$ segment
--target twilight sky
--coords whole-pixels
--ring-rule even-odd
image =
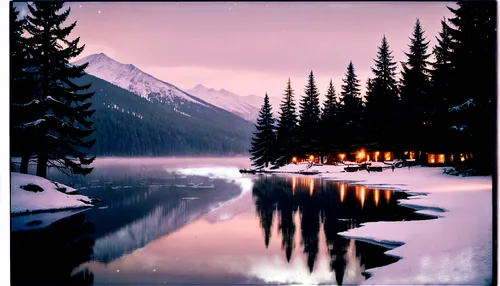
[[[81,37],[81,43],[86,44],[86,49],[79,58],[90,54],[102,52],[120,62],[134,65],[160,79],[186,89],[199,84],[218,89],[223,88],[241,95],[255,94],[261,96],[267,91],[270,96],[281,97],[289,76],[297,97],[302,95],[309,71],[313,69],[321,94],[325,93],[331,77],[338,92],[349,61],[352,60],[364,90],[366,79],[372,76],[371,69],[382,35],[386,35],[396,61],[406,61],[403,51],[408,51],[409,38],[417,18],[419,18],[431,47],[436,43],[435,37],[440,29],[440,19],[451,16],[445,5],[455,5],[451,2],[319,2],[313,3],[285,2],[201,2],[152,2],[148,3],[130,2],[85,3],[67,2],[73,8],[68,21],[78,21],[72,35]]]

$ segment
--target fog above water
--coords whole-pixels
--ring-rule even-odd
[[[251,161],[249,157],[219,157],[213,156],[215,157],[99,157],[93,162],[91,166],[96,167],[108,165],[118,165],[122,164],[127,165],[143,165],[152,166],[163,165],[166,167],[199,167],[222,166],[229,166],[239,168],[247,168],[251,167]]]

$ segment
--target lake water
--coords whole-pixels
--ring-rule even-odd
[[[366,270],[396,262],[398,258],[383,255],[387,248],[340,237],[337,233],[356,227],[362,222],[429,219],[397,204],[397,200],[407,198],[404,193],[391,190],[375,189],[308,177],[248,175],[241,175],[237,169],[249,167],[248,159],[127,159],[98,161],[92,174],[84,178],[70,178],[53,171],[49,171],[49,178],[79,188],[82,194],[102,199],[101,203],[90,209],[58,221],[41,230],[11,232],[11,262],[12,284],[87,285],[230,284],[348,284],[357,283],[367,278]]]

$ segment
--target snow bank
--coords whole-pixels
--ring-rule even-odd
[[[286,165],[276,169],[266,168],[264,168],[265,171],[269,171],[279,173],[285,173],[300,172],[304,171],[311,172],[317,171],[321,173],[334,173],[343,172],[346,166],[342,165],[337,166],[331,165],[324,165],[322,166],[314,165],[309,168],[308,169],[308,164],[305,164],[300,163],[296,164],[292,164]]]
[[[52,182],[46,179],[36,176],[11,172],[11,214],[20,214],[36,212],[61,210],[87,207],[91,207],[93,205],[79,201],[81,200],[89,202],[91,199],[82,195],[68,194],[76,191],[76,190],[62,184]],[[22,189],[21,186],[27,185],[29,184],[33,184],[43,188],[43,192],[33,192]],[[66,193],[57,190],[57,188],[66,188]]]
[[[394,172],[371,172],[361,171],[348,173],[332,171],[341,166],[318,166],[310,168],[323,172],[319,176],[328,179],[354,182],[374,187],[395,188],[415,193],[420,195],[407,201],[401,201],[401,204],[413,207],[423,213],[439,216],[439,219],[422,221],[384,222],[365,223],[361,227],[340,233],[344,236],[373,242],[378,244],[388,242],[405,244],[388,251],[387,254],[402,257],[398,262],[382,267],[369,270],[372,276],[362,284],[377,285],[455,284],[482,285],[491,283],[493,271],[492,266],[492,177],[460,177],[443,174],[443,169],[426,167],[396,168]],[[296,168],[296,166],[284,166],[286,170]]]

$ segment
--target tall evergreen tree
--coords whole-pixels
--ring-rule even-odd
[[[285,90],[284,97],[280,105],[279,119],[277,125],[277,138],[275,146],[276,146],[276,164],[281,166],[287,164],[294,155],[295,157],[297,150],[297,126],[298,121],[297,119],[295,103],[290,79],[288,79],[287,86]]]
[[[345,83],[341,86],[340,103],[338,113],[338,120],[340,128],[338,136],[338,140],[341,145],[341,149],[346,149],[348,150],[361,143],[361,134],[360,130],[363,116],[363,104],[360,91],[360,85],[352,61],[349,62],[343,83]]]
[[[339,128],[337,120],[338,103],[334,86],[332,80],[330,80],[327,91],[326,96],[321,116],[321,131],[323,135],[322,144],[323,149],[322,153],[326,154],[333,153],[338,149],[337,143],[338,131]]]
[[[407,62],[402,63],[402,77],[400,90],[401,94],[401,124],[400,135],[403,141],[402,147],[408,150],[416,150],[421,151],[426,148],[429,128],[431,107],[430,104],[430,86],[428,64],[428,59],[430,55],[427,51],[429,41],[425,41],[424,32],[418,19],[417,19],[412,36],[410,39],[411,43],[409,44],[410,52],[404,54],[408,57]]]
[[[313,154],[319,154],[321,151],[319,128],[320,122],[320,113],[319,92],[314,77],[313,72],[311,71],[304,91],[304,95],[301,100],[300,105],[299,135],[299,149],[300,155]]]
[[[24,29],[27,21],[23,18],[19,18],[19,13],[11,1],[10,6],[10,91],[11,89],[10,97],[12,109],[11,110],[11,153],[15,156],[21,155],[21,162],[20,173],[27,173],[29,160],[32,154],[32,147],[31,143],[33,142],[30,137],[30,126],[26,124],[30,121],[31,115],[29,103],[33,98],[30,88],[32,85],[29,80],[31,75],[26,71],[28,67],[28,55],[26,39],[23,37]]]
[[[397,135],[398,127],[397,123],[398,115],[397,111],[399,107],[399,98],[395,72],[397,67],[385,35],[378,49],[377,58],[375,61],[375,67],[371,69],[375,76],[374,78],[370,79],[366,99],[366,113],[364,125],[369,141],[372,145],[382,149],[396,149],[398,139]]]
[[[441,22],[442,28],[437,38],[437,44],[433,49],[433,53],[435,60],[432,64],[432,69],[430,70],[431,84],[431,92],[430,101],[432,106],[431,129],[428,136],[432,141],[432,145],[434,149],[448,150],[452,149],[451,152],[459,154],[457,142],[450,142],[451,136],[449,128],[452,124],[448,112],[448,108],[452,106],[454,101],[452,88],[455,77],[453,75],[454,70],[452,64],[452,48],[451,50],[452,40],[445,18]]]
[[[93,96],[93,92],[83,92],[89,89],[90,85],[79,86],[71,80],[83,76],[87,64],[80,66],[69,65],[69,60],[79,55],[83,50],[85,46],[79,46],[79,38],[68,40],[67,38],[76,25],[76,21],[65,27],[61,27],[69,15],[70,8],[62,11],[64,2],[36,2],[28,6],[30,13],[27,17],[26,31],[31,35],[28,39],[31,55],[33,70],[36,80],[34,99],[33,104],[35,109],[33,114],[38,119],[30,123],[36,127],[37,176],[46,177],[48,165],[59,168],[64,172],[85,175],[91,172],[93,168],[88,167],[96,157],[88,157],[87,149],[94,144],[95,140],[84,139],[93,133],[92,123],[89,119],[95,110],[90,110],[91,103],[86,102]]]
[[[253,161],[252,166],[259,167],[268,167],[269,163],[274,162],[275,157],[273,145],[275,144],[275,132],[274,119],[272,114],[272,110],[267,93],[266,93],[264,98],[264,102],[262,107],[259,113],[259,118],[257,119],[256,130],[252,139],[250,154],[252,155],[251,160]]]
[[[491,174],[494,169],[495,149],[496,95],[496,82],[498,78],[496,67],[497,20],[496,9],[497,3],[493,1],[459,1],[457,9],[447,8],[455,15],[449,19],[453,27],[448,26],[452,40],[451,47],[453,51],[451,60],[454,71],[455,80],[453,84],[453,103],[470,102],[473,108],[466,111],[471,116],[455,116],[455,126],[464,125],[470,132],[471,144],[465,148],[473,151],[475,169],[480,173]],[[463,135],[461,139],[466,139]]]

